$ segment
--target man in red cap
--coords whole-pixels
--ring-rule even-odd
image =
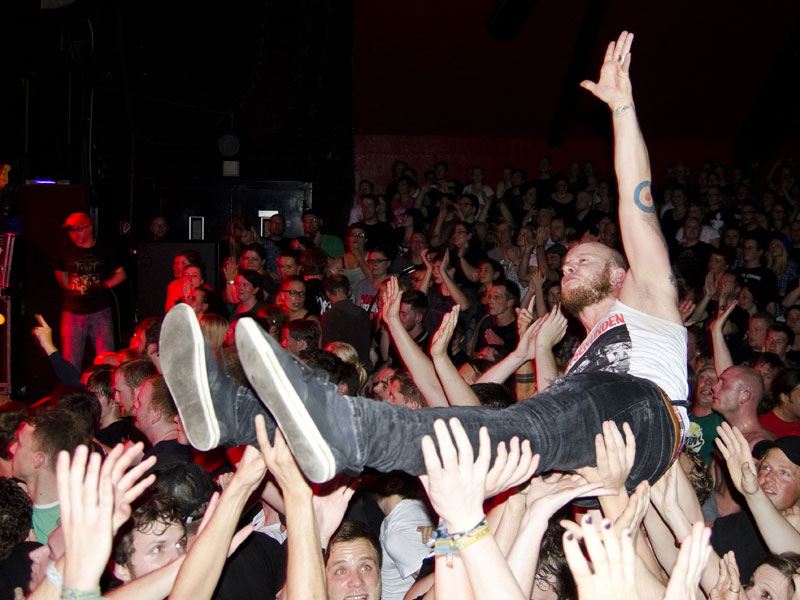
[[[126,280],[125,270],[113,253],[103,245],[98,243],[94,235],[92,221],[87,213],[77,212],[69,215],[62,226],[68,231],[71,243],[65,243],[58,254],[55,266],[55,276],[64,293],[64,303],[61,322],[61,334],[64,357],[81,371],[86,336],[91,339],[96,354],[114,350],[109,290]]]

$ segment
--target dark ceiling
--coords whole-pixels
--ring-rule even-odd
[[[354,121],[356,133],[472,135],[533,138],[594,136],[601,123],[608,123],[601,106],[576,85],[584,77],[595,77],[606,45],[624,28],[634,32],[632,74],[637,107],[649,137],[680,140],[693,139],[732,143],[766,127],[765,119],[779,116],[786,126],[781,135],[797,124],[795,102],[786,103],[798,74],[798,25],[800,2],[789,0],[763,2],[674,0],[667,2],[537,0],[513,42],[497,41],[487,31],[487,20],[496,6],[495,0],[411,0],[401,3],[356,0],[354,54]]]
[[[74,182],[100,178],[132,181],[141,177],[201,177],[218,170],[217,138],[227,132],[240,136],[243,171],[265,178],[316,179],[321,171],[336,173],[336,186],[352,175],[352,133],[449,135],[545,139],[556,147],[568,139],[608,138],[608,119],[602,106],[577,85],[583,77],[596,77],[605,46],[623,27],[635,32],[632,73],[640,120],[650,141],[731,143],[739,156],[766,157],[800,139],[796,82],[800,67],[800,2],[792,0],[761,2],[676,0],[668,3],[614,0],[372,0],[250,0],[212,7],[178,0],[78,0],[64,8],[43,11],[35,0],[10,0],[10,16],[0,22],[0,45],[7,60],[0,107],[10,117],[0,123],[0,154],[8,160],[21,153],[24,136],[29,147],[14,173],[64,171]],[[499,18],[524,5],[533,5],[527,17],[508,19],[520,29],[511,42],[492,37],[486,24],[500,6]]]

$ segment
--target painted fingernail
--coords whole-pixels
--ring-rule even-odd
[[[585,523],[587,524],[591,524],[592,522],[592,517],[590,516],[586,516],[584,520]]]
[[[611,523],[607,521],[603,525],[604,529],[609,530],[611,529]]]
[[[571,533],[567,533],[566,538],[569,541],[573,541],[574,537],[575,536]]]

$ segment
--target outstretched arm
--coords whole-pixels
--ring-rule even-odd
[[[612,121],[615,140],[615,167],[619,188],[619,213],[620,231],[630,268],[620,294],[620,300],[651,315],[682,324],[677,308],[677,289],[669,261],[667,246],[659,225],[651,190],[651,175],[648,153],[639,125],[633,100],[631,83],[629,75],[633,34],[623,31],[616,42],[611,42],[608,46],[598,82],[582,81],[582,86],[608,105],[612,113]]]
[[[434,367],[450,405],[480,406],[479,400],[468,384],[461,376],[447,354],[447,348],[458,320],[459,308],[456,304],[449,313],[445,314],[438,329],[434,334],[431,342],[430,351]]]
[[[413,340],[400,320],[399,313],[401,301],[401,294],[396,277],[392,276],[381,292],[383,296],[382,318],[388,329],[399,355],[407,368],[424,398],[427,406],[448,406],[445,396],[431,361]]]

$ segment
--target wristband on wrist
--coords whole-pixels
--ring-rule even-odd
[[[63,587],[63,579],[61,575],[57,569],[54,561],[50,561],[47,567],[46,572],[46,577],[51,583],[57,587]]]
[[[466,531],[449,534],[454,543],[458,546],[459,540],[473,536],[477,532],[483,528],[488,526],[487,521],[485,515],[475,526]]]
[[[99,587],[89,590],[77,590],[61,586],[61,596],[62,600],[97,600],[102,598]]]
[[[490,529],[484,517],[481,524],[460,538],[454,540],[454,545],[459,551],[470,545],[479,541],[490,535]]]

